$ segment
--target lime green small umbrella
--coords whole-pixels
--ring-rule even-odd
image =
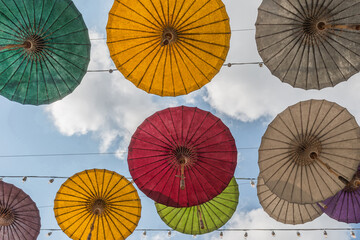
[[[157,203],[155,205],[159,215],[164,222],[170,227],[175,230],[186,234],[197,235],[208,233],[218,229],[226,223],[232,216],[236,209],[238,204],[239,194],[238,185],[234,177],[222,193],[217,196],[210,201],[197,206],[181,208],[170,207]]]

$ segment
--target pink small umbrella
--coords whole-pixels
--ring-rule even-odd
[[[39,211],[36,205],[29,196],[20,189],[11,184],[0,181],[0,240],[35,240],[39,234],[40,230],[40,218]]]
[[[228,185],[233,176],[237,161],[237,151],[234,139],[230,131],[222,121],[210,113],[197,108],[180,106],[181,107],[170,108],[157,112],[145,120],[138,128],[132,137],[129,147],[128,160],[130,172],[139,189],[156,202],[170,207],[189,207],[205,203],[221,193]]]

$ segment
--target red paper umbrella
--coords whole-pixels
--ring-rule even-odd
[[[40,220],[39,211],[35,204],[28,195],[18,188],[11,184],[0,181],[0,240],[35,240],[39,234],[40,230]]]
[[[237,161],[237,151],[234,139],[229,129],[223,124],[221,120],[210,113],[196,108],[180,106],[180,107],[170,108],[157,112],[145,120],[138,128],[132,137],[129,147],[128,160],[130,172],[139,189],[156,202],[173,207],[189,207],[205,203],[219,194],[226,188],[234,174]]]

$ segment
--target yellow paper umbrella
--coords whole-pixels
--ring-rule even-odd
[[[224,62],[229,49],[230,33],[229,19],[223,3],[219,0],[144,0],[140,1],[128,0],[116,0],[110,12],[107,27],[107,43],[114,63],[124,76],[138,87],[150,93],[165,96],[174,96],[186,94],[200,88],[207,83],[217,74]]]
[[[135,229],[140,218],[141,212],[141,203],[137,192],[133,185],[124,177],[114,172],[103,169],[94,169],[84,171],[76,174],[70,178],[62,185],[57,194],[55,199],[54,208],[55,216],[60,227],[71,239],[78,240],[92,239],[103,240],[119,240],[124,239],[130,235]]]

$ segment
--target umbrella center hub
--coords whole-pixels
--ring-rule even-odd
[[[14,214],[10,209],[6,208],[4,208],[0,206],[0,226],[9,226],[14,222],[15,218]]]
[[[190,147],[182,146],[180,146],[174,149],[172,154],[173,154],[174,157],[173,160],[172,159],[174,165],[179,166],[183,165],[184,166],[191,166],[196,160],[197,155],[195,151],[195,150]]]
[[[98,215],[99,216],[103,214],[105,212],[107,204],[106,203],[104,199],[102,199],[98,198],[100,199],[95,199],[91,204],[91,211],[94,215]]]
[[[305,140],[299,144],[298,145],[295,150],[295,156],[296,156],[294,161],[298,164],[302,166],[310,165],[311,164],[318,159],[319,156],[321,152],[321,145],[320,141],[316,139],[313,139],[310,141]]]
[[[321,31],[325,30],[325,25],[327,24],[323,21],[315,17],[309,17],[305,19],[303,23],[303,32],[309,36],[313,36],[317,34],[321,33]]]
[[[41,37],[37,35],[30,35],[24,42],[24,46],[25,50],[29,53],[37,53],[41,52],[44,48],[45,44],[45,40]]]
[[[163,30],[161,42],[161,46],[164,46],[169,45],[176,42],[178,38],[177,33],[175,29],[171,27],[167,27]]]
[[[346,187],[345,185],[344,191],[347,192],[353,192],[357,190],[360,186],[360,173],[358,170],[355,175],[354,175],[352,179],[347,185]]]

